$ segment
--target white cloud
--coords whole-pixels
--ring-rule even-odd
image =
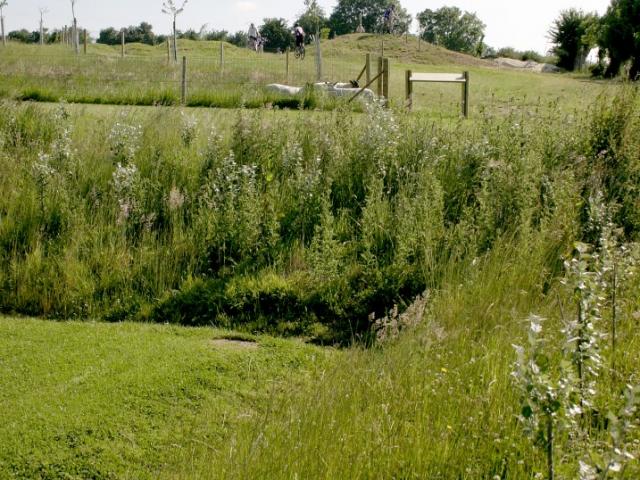
[[[257,6],[255,2],[249,1],[237,1],[235,5],[236,9],[242,12],[251,12],[256,10]]]

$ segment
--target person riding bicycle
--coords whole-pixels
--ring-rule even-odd
[[[304,45],[305,33],[302,27],[298,24],[296,24],[294,30],[296,49],[301,49]]]
[[[393,26],[395,14],[395,6],[396,5],[392,4],[385,10],[384,15],[384,26],[387,33],[393,33]]]
[[[248,31],[249,45],[255,49],[259,35],[258,31],[253,23],[251,23]]]

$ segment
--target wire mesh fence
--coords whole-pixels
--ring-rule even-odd
[[[37,84],[44,88],[91,92],[112,91],[119,89],[137,90],[148,89],[181,91],[183,80],[189,92],[210,89],[258,88],[271,83],[277,83],[300,86],[319,81],[334,82],[356,79],[364,64],[364,53],[361,64],[322,51],[321,60],[317,62],[315,49],[310,47],[304,60],[296,58],[293,52],[269,53],[243,52],[243,55],[225,56],[224,50],[208,55],[186,52],[186,78],[183,79],[182,54],[177,63],[165,55],[142,55],[58,54],[0,55],[1,75],[6,84],[21,82],[25,88]]]

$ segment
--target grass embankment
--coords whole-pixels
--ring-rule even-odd
[[[514,384],[515,345],[527,345],[528,315],[532,312],[545,316],[546,355],[558,356],[563,342],[560,330],[575,310],[573,292],[548,275],[546,239],[540,238],[526,244],[508,241],[490,253],[450,276],[441,290],[431,293],[422,325],[377,349],[352,349],[290,399],[276,403],[259,427],[244,421],[232,435],[234,450],[209,451],[201,446],[182,462],[184,470],[176,478],[304,478],[322,479],[345,478],[514,479],[547,478],[543,438],[531,441],[519,419],[523,400]],[[621,394],[628,382],[637,385],[640,368],[640,340],[637,334],[638,278],[626,283],[621,291],[619,345],[614,355],[609,340],[601,345],[606,364],[596,385],[597,398],[586,416],[588,436],[560,428],[554,450],[557,478],[579,478],[579,460],[593,465],[613,450],[612,427],[602,417],[618,411],[626,404]],[[638,432],[633,429],[619,445],[636,458],[640,452]],[[628,461],[621,476],[611,472],[602,478],[636,478],[640,471],[638,460]],[[611,305],[607,304],[604,321],[596,326],[610,333]],[[637,411],[631,422],[638,423]],[[614,357],[616,369],[610,369]]]
[[[237,112],[232,129],[219,131],[184,112],[162,109],[128,112],[116,119],[93,121],[94,117],[32,106],[4,104],[0,112],[0,160],[3,166],[0,235],[0,310],[63,318],[139,319],[195,325],[205,324],[311,336],[327,341],[348,341],[354,336],[369,334],[372,311],[380,318],[395,304],[404,305],[427,288],[438,288],[449,263],[484,253],[505,233],[540,229],[553,215],[576,215],[557,210],[564,191],[577,192],[585,203],[593,182],[602,182],[608,200],[619,205],[614,220],[633,236],[639,224],[635,195],[635,98],[630,90],[611,103],[604,97],[588,116],[560,115],[491,117],[442,127],[416,116],[399,117],[378,107],[362,117],[341,111],[331,115],[279,116],[274,112]],[[566,238],[577,238],[572,222],[558,223],[557,244],[549,244],[550,251],[566,248]]]
[[[571,111],[486,115],[471,123],[436,124],[418,115],[404,116],[376,108],[361,116],[343,113],[280,116],[275,112],[237,112],[231,127],[212,131],[185,112],[163,109],[126,110],[118,119],[88,117],[79,110],[4,103],[0,110],[0,187],[5,194],[0,200],[0,300],[3,310],[62,317],[148,320],[304,334],[327,340],[369,339],[378,322],[396,303],[401,309],[426,289],[431,298],[424,325],[381,347],[347,352],[344,360],[313,374],[262,406],[260,421],[239,421],[223,440],[206,437],[209,428],[188,433],[197,446],[172,452],[166,476],[310,477],[530,478],[545,468],[545,437],[532,442],[515,416],[531,419],[537,400],[530,389],[524,399],[509,377],[514,356],[511,342],[533,348],[539,328],[529,330],[521,321],[530,312],[546,315],[544,349],[531,362],[532,382],[562,382],[575,388],[548,411],[556,427],[552,448],[559,476],[576,478],[580,460],[636,478],[638,464],[623,458],[621,447],[638,458],[638,435],[623,423],[638,421],[636,409],[623,418],[621,392],[626,383],[638,384],[638,345],[634,335],[638,310],[637,279],[620,275],[615,296],[610,288],[612,243],[624,243],[635,258],[640,229],[640,145],[637,89],[624,88],[612,98],[603,97],[585,113]],[[577,363],[589,361],[588,387],[575,390]],[[564,259],[580,258],[584,277],[565,276]],[[617,350],[596,332],[612,334],[614,297],[617,307]],[[598,255],[588,258],[573,248],[576,241],[591,243]],[[581,324],[579,347],[559,330]],[[24,377],[28,383],[40,381],[45,371]],[[79,449],[71,445],[60,454],[75,456]],[[568,413],[579,404],[580,414],[570,422]],[[210,422],[221,422],[214,405]]]
[[[181,66],[167,63],[165,46],[127,45],[128,56],[120,58],[120,48],[91,44],[88,55],[75,56],[68,47],[57,45],[39,47],[12,43],[0,53],[1,76],[0,96],[34,101],[134,105],[178,105],[181,97]],[[503,114],[513,110],[583,109],[584,98],[593,97],[602,90],[603,84],[584,78],[565,75],[546,75],[497,69],[492,63],[430,45],[397,37],[368,35],[349,35],[323,42],[323,79],[331,81],[348,81],[356,78],[362,69],[366,52],[372,55],[372,72],[376,70],[375,58],[381,54],[383,41],[385,54],[391,61],[390,96],[393,105],[402,105],[404,101],[404,70],[443,72],[470,70],[472,75],[471,104],[473,114],[486,111]],[[302,62],[291,57],[287,80],[285,55],[266,53],[262,55],[225,44],[225,66],[221,69],[219,57],[220,42],[198,42],[180,41],[180,52],[188,58],[187,106],[232,108],[236,107],[261,108],[267,105],[293,109],[304,105],[303,99],[287,99],[265,92],[262,87],[268,83],[287,83],[302,86],[316,79],[314,52],[311,48],[307,59]],[[459,85],[421,84],[415,87],[414,107],[436,116],[458,117],[460,110]],[[339,102],[321,98],[307,103],[306,108],[334,109]]]
[[[326,362],[331,352],[295,342],[263,337],[242,336],[208,328],[194,329],[136,324],[60,323],[0,316],[0,477],[9,479],[116,478],[154,479],[178,468],[171,460],[204,444],[217,449],[227,444],[241,419],[258,422],[277,396],[290,393],[308,373]]]

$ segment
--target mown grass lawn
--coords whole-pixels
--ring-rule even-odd
[[[282,391],[283,385],[291,385],[327,358],[329,352],[299,342],[259,337],[252,343],[216,339],[225,335],[222,331],[205,328],[192,329],[159,325],[134,324],[64,323],[5,317],[0,320],[0,478],[155,478],[172,470],[171,460],[181,456],[180,452],[198,442],[219,448],[238,420],[260,414]]]

